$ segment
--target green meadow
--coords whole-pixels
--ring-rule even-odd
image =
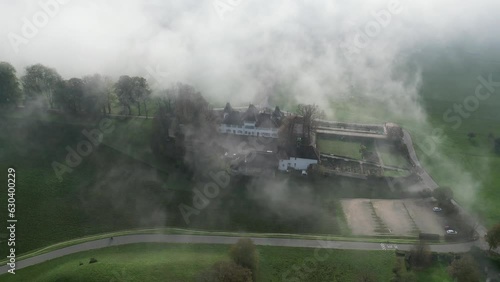
[[[17,271],[15,275],[9,277],[9,281],[35,281],[39,282],[50,281],[101,281],[105,282],[114,281],[195,281],[199,274],[217,261],[224,260],[229,261],[228,251],[229,246],[225,245],[187,244],[133,244],[77,253],[59,258]],[[395,253],[388,251],[358,251],[336,250],[318,252],[321,260],[315,259],[315,249],[261,246],[257,246],[260,263],[258,274],[258,281],[280,281],[298,278],[302,281],[356,281],[364,273],[369,273],[378,281],[388,281],[392,276],[391,270],[395,261]],[[97,263],[89,264],[89,258],[98,259]],[[8,274],[4,274],[0,279],[5,278]],[[309,262],[304,266],[304,260]]]

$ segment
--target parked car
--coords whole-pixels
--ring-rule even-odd
[[[438,207],[433,207],[433,211],[436,212],[441,212],[442,210],[442,208]]]
[[[306,170],[302,170],[302,173],[300,173],[304,176],[307,176],[308,174]]]
[[[458,232],[454,230],[450,229],[445,231],[447,232],[446,233],[449,235],[454,235],[458,234]]]

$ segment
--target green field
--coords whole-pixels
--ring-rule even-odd
[[[416,272],[417,274],[417,281],[420,282],[427,282],[431,281],[442,282],[449,282],[453,281],[449,275],[447,271],[447,269],[446,265],[442,264],[437,264],[427,269]]]
[[[65,146],[75,147],[83,138],[80,125],[74,125],[3,119],[0,123],[0,129],[10,133],[0,136],[0,144],[3,149],[0,170],[5,171],[12,165],[16,170],[16,216],[19,220],[16,229],[18,248],[18,254],[61,241],[92,234],[158,224],[163,225],[163,220],[152,219],[148,222],[146,218],[168,203],[168,197],[172,192],[168,189],[160,189],[163,183],[176,183],[178,188],[183,186],[179,178],[172,177],[169,173],[153,167],[145,162],[139,161],[108,146],[102,145],[97,148],[70,172],[64,174],[60,183],[51,165],[54,161],[64,163],[67,153]],[[144,187],[139,193],[135,186],[148,179],[154,179],[156,184]],[[1,209],[0,214],[1,218],[7,218],[6,209]],[[141,179],[134,183],[128,183],[140,175]],[[141,209],[145,218],[134,209]],[[1,174],[0,179],[4,179],[7,175]],[[156,197],[150,196],[154,192]]]
[[[496,138],[500,137],[500,116],[498,112],[500,105],[500,89],[497,87],[489,99],[481,102],[477,110],[470,112],[470,116],[462,119],[462,123],[457,128],[453,127],[454,123],[447,122],[443,117],[447,110],[452,109],[454,105],[463,103],[465,98],[474,95],[480,75],[487,79],[491,73],[493,81],[500,81],[500,64],[492,58],[498,58],[499,50],[485,47],[471,46],[461,41],[460,44],[445,47],[439,46],[425,46],[420,52],[410,53],[409,59],[410,63],[419,66],[422,71],[422,82],[415,100],[423,111],[422,118],[418,119],[407,113],[415,112],[415,104],[406,102],[395,97],[394,104],[398,105],[397,109],[388,105],[387,101],[367,98],[356,92],[350,99],[338,100],[332,99],[330,106],[332,114],[327,118],[348,122],[384,123],[389,121],[399,123],[411,132],[418,156],[424,167],[439,185],[452,187],[457,201],[482,218],[487,227],[497,222],[500,215],[500,189],[500,155],[494,153],[490,133]],[[442,138],[433,138],[436,129],[442,129],[444,133]],[[477,136],[471,141],[466,135],[473,131]],[[475,50],[473,55],[467,52],[468,48]],[[434,143],[436,148],[431,148]]]
[[[228,253],[228,246],[224,245],[186,244],[133,244],[83,252],[63,257],[17,271],[16,275],[10,276],[8,281],[94,281],[98,282],[123,281],[195,281],[201,271],[208,268],[215,262],[221,260],[229,260]],[[257,246],[260,262],[258,281],[282,281],[296,277],[303,281],[356,281],[362,273],[370,273],[379,281],[389,281],[392,275],[391,270],[394,264],[395,258],[394,253],[389,251],[350,251],[342,250],[320,251],[316,256],[321,258],[315,260],[315,249]],[[93,264],[87,264],[91,256],[99,261]],[[1,280],[10,274],[0,276]],[[307,266],[303,265],[304,261],[308,261]]]
[[[377,146],[377,150],[381,160],[385,166],[392,166],[402,168],[409,168],[410,164],[408,160],[399,152],[397,150],[394,145],[386,144],[378,144]]]
[[[96,148],[71,172],[63,174],[63,182],[59,181],[52,167],[54,161],[64,163],[67,154],[66,147],[76,148],[77,144],[86,138],[81,133],[84,128],[91,130],[95,128],[99,120],[63,119],[57,115],[29,116],[17,113],[4,117],[0,122],[0,130],[10,133],[0,136],[1,171],[13,165],[17,170],[16,215],[19,220],[17,228],[18,255],[59,242],[100,233],[140,228],[175,227],[222,231],[340,235],[348,233],[341,225],[343,215],[337,215],[336,200],[339,195],[368,195],[365,187],[354,182],[345,181],[339,182],[335,191],[331,189],[332,182],[317,188],[300,177],[297,181],[280,176],[264,185],[248,177],[231,177],[231,184],[203,210],[190,218],[190,223],[185,222],[179,209],[180,204],[193,205],[193,188],[203,189],[204,182],[198,183],[165,160],[154,157],[148,144],[151,133],[151,120],[140,119],[114,120],[114,131],[105,135],[102,144]],[[0,218],[7,218],[6,209],[1,209]],[[1,174],[0,179],[4,179],[7,175]]]
[[[348,157],[350,158],[362,160],[362,154],[360,153],[361,143],[352,141],[345,141],[334,139],[323,139],[321,138],[317,140],[317,145],[320,153],[331,154],[338,156]]]

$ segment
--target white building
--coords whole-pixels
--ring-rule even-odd
[[[270,128],[256,127],[254,123],[246,123],[242,126],[229,124],[220,124],[219,128],[219,132],[222,133],[232,134],[237,135],[260,136],[268,137],[273,138],[278,138],[278,128]]]
[[[281,171],[285,171],[289,169],[302,170],[307,170],[308,166],[312,164],[317,164],[319,160],[313,159],[311,159],[299,158],[292,157],[286,160],[279,160],[279,165],[278,169]]]
[[[307,170],[310,165],[317,164],[319,163],[319,154],[315,147],[308,145],[310,146],[300,146],[295,148],[289,152],[290,156],[285,152],[283,150],[280,154],[279,159],[278,169],[281,171],[285,171],[289,169],[300,170]]]
[[[228,134],[252,136],[260,136],[272,138],[278,138],[278,134],[279,126],[281,122],[282,114],[278,107],[277,107],[273,113],[269,111],[260,112],[254,105],[250,105],[246,112],[239,112],[233,110],[228,102],[223,112],[223,119],[218,129],[219,133]]]

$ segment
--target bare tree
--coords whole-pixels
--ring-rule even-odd
[[[429,247],[425,242],[421,241],[415,245],[414,246],[410,252],[410,262],[412,266],[413,267],[418,269],[425,268],[431,265],[432,263],[432,255]]]
[[[303,117],[303,137],[310,141],[312,133],[317,129],[317,124],[316,119],[324,119],[325,115],[324,111],[320,110],[319,106],[314,104],[310,105],[303,104],[299,104],[297,108],[297,113]]]
[[[470,255],[466,255],[458,259],[455,259],[448,268],[449,273],[455,280],[453,281],[464,282],[477,282],[481,281],[481,276],[478,265]]]

